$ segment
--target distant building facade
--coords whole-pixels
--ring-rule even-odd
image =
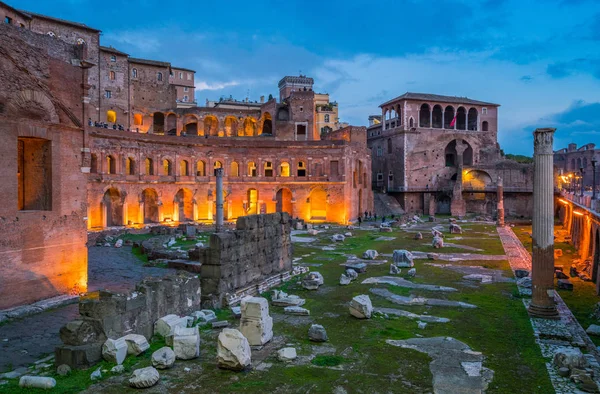
[[[583,180],[585,188],[591,188],[593,181],[593,177],[594,173],[592,165],[592,160],[600,161],[600,149],[596,149],[594,143],[589,143],[578,148],[575,143],[570,143],[567,148],[563,148],[554,152],[554,166],[565,176],[571,175],[572,180],[573,176],[581,177],[581,170],[583,167]],[[600,166],[596,163],[596,186],[600,186]]]

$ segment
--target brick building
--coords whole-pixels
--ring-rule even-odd
[[[373,189],[393,195],[407,212],[441,213],[459,215],[469,212],[494,214],[496,207],[496,185],[499,177],[503,179],[505,196],[505,209],[508,215],[527,216],[531,213],[532,167],[503,159],[497,139],[498,109],[499,105],[460,97],[415,93],[406,93],[380,105],[382,112],[381,117],[375,116],[369,117],[368,144],[372,151]]]
[[[554,152],[554,165],[567,179],[568,186],[580,190],[581,186],[581,170],[583,167],[583,183],[586,190],[591,189],[593,182],[594,170],[592,164],[593,160],[600,161],[600,149],[596,149],[594,143],[589,143],[578,148],[575,143],[570,143],[567,148],[560,149]],[[595,173],[596,177],[595,181],[596,187],[600,186],[600,167],[597,163]]]

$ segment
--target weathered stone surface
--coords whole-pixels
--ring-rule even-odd
[[[415,277],[416,275],[416,269],[414,268],[412,268],[408,270],[407,275],[409,277]]]
[[[162,317],[155,322],[154,331],[155,334],[165,337],[173,333],[176,327],[187,327],[187,320],[178,316],[174,314],[170,314]]]
[[[273,321],[269,314],[268,300],[261,297],[245,297],[241,303],[242,317],[240,323],[240,331],[247,339],[251,346],[259,346],[263,345],[271,340],[273,336]]]
[[[346,274],[341,274],[340,279],[339,281],[340,285],[347,285],[351,283],[351,278],[345,275]]]
[[[314,324],[309,328],[308,334],[309,340],[316,342],[324,342],[328,340],[328,337],[326,331],[322,325]]]
[[[56,381],[53,377],[31,376],[25,375],[20,378],[19,382],[19,386],[23,388],[31,388],[48,389],[53,389],[56,385]]]
[[[273,290],[272,300],[271,303],[276,306],[284,306],[282,307],[291,306],[301,306],[305,304],[305,300],[296,295],[290,295],[280,290]]]
[[[157,350],[152,354],[151,361],[153,366],[158,369],[166,369],[170,368],[174,365],[176,358],[176,354],[170,347],[166,346]]]
[[[358,274],[355,270],[351,268],[347,268],[345,272],[345,275],[349,277],[351,280],[355,280],[358,278]]]
[[[278,350],[278,359],[283,362],[289,362],[295,360],[297,357],[297,353],[295,348],[289,347],[288,347]]]
[[[150,345],[146,339],[143,335],[135,334],[129,334],[123,337],[123,338],[127,344],[128,348],[128,354],[136,356],[140,354],[149,349]]]
[[[401,273],[401,269],[398,268],[395,264],[391,264],[389,273],[393,275],[399,274]]]
[[[176,327],[173,338],[173,350],[177,359],[188,360],[193,359],[198,357],[200,353],[199,349],[200,347],[200,336],[197,327],[189,328]]]
[[[352,237],[352,233],[351,232],[347,232],[343,234],[345,235],[343,236],[348,237]]]
[[[332,241],[339,242],[343,242],[345,240],[345,236],[341,234],[335,234],[331,237]]]
[[[378,253],[376,250],[368,249],[370,250],[366,250],[363,254],[363,258],[366,259],[370,259],[372,260],[377,258],[379,254]]]
[[[383,226],[382,225],[379,229],[380,232],[386,232],[391,233],[393,231],[391,227]]]
[[[62,364],[58,366],[56,370],[57,374],[61,376],[66,376],[70,374],[72,369],[71,368],[69,365],[65,364]]]
[[[90,379],[93,381],[98,380],[102,378],[102,372],[100,367],[97,368],[97,369],[93,371],[90,375]]]
[[[569,290],[573,290],[573,283],[569,281],[571,280],[565,279],[558,279],[557,282],[557,287],[558,289]]]
[[[421,232],[419,232],[415,234],[414,239],[417,240],[422,240],[423,238],[423,236]]]
[[[309,229],[308,232],[309,235],[314,236],[318,235],[318,230],[314,229]]]
[[[449,230],[451,234],[461,234],[462,232],[462,228],[458,225],[453,223],[449,225]]]
[[[557,350],[554,355],[553,362],[554,365],[559,368],[564,367],[568,368],[571,370],[574,368],[585,368],[586,362],[584,356],[579,348],[569,348],[565,347]]]
[[[561,271],[560,270],[556,270],[555,273],[555,277],[558,279],[569,279],[569,276],[568,276]]]
[[[121,248],[123,245],[123,241],[122,239],[118,239],[115,243],[115,248]]]
[[[55,350],[55,363],[59,365],[65,364],[74,369],[88,369],[102,359],[102,343],[89,343],[89,344],[77,346],[72,346],[66,345],[57,347]]]
[[[251,353],[250,346],[247,340],[240,331],[226,328],[219,334],[217,348],[217,364],[219,368],[239,371],[244,369],[251,365]]]
[[[97,342],[103,342],[107,339],[103,331],[101,323],[97,320],[93,319],[77,319],[69,322],[59,330],[59,334],[62,342],[67,345],[76,346]]]
[[[518,285],[525,288],[531,288],[532,284],[531,277],[524,277],[517,280],[517,285]]]
[[[202,309],[204,310],[199,311],[203,313],[205,317],[204,317],[206,322],[209,323],[213,321],[217,320],[217,318],[215,312],[209,309]]]
[[[285,314],[306,316],[310,315],[310,311],[307,309],[300,307],[294,306],[284,307],[284,312]]]
[[[225,320],[226,321],[213,321],[211,324],[213,329],[217,329],[222,328],[229,327],[229,322]]]
[[[521,269],[516,269],[514,273],[516,278],[518,279],[530,276],[530,272],[529,270]]]
[[[129,379],[129,386],[136,388],[146,388],[154,386],[159,380],[160,376],[157,370],[153,367],[148,367],[139,369],[133,371],[133,373]]]
[[[588,335],[600,336],[600,325],[592,324],[586,329],[586,333],[590,334]]]
[[[351,269],[358,273],[362,273],[366,272],[367,268],[367,264],[366,263],[354,262],[349,262],[344,265],[346,269]]]
[[[120,365],[116,365],[112,367],[110,371],[113,373],[123,373],[124,371],[125,370],[123,365],[121,363]]]
[[[399,268],[409,268],[414,266],[414,261],[413,256],[409,251],[405,250],[394,250],[393,255],[393,263]]]
[[[418,328],[421,329],[425,329],[427,325],[427,323],[425,322],[420,321],[416,322],[418,323]]]
[[[105,341],[102,347],[102,355],[105,360],[111,362],[118,364],[122,364],[126,357],[128,353],[128,346],[123,338],[119,338],[115,340],[110,338]]]
[[[370,319],[373,309],[371,301],[368,295],[359,295],[352,298],[350,303],[349,308],[350,313],[354,316],[360,319]]]
[[[432,242],[432,246],[437,249],[439,248],[443,248],[444,246],[443,238],[437,236],[435,237],[434,237]]]
[[[457,291],[457,289],[455,288],[435,285],[416,283],[406,280],[406,279],[393,276],[385,276],[381,277],[371,277],[366,279],[361,282],[363,284],[371,284],[375,283],[382,284],[390,284],[395,286],[411,288],[417,288],[425,290],[434,291]],[[383,288],[378,290],[384,290]]]
[[[313,271],[314,272],[309,272],[302,280],[302,287],[308,290],[317,290],[319,286],[320,286],[324,283],[324,279],[323,277],[319,272]]]

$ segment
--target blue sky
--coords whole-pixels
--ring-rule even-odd
[[[272,94],[277,98],[277,82],[284,75],[306,74],[315,78],[315,90],[329,93],[340,105],[340,119],[356,125],[366,125],[368,115],[380,113],[377,105],[407,91],[463,96],[501,104],[499,119],[499,141],[506,153],[532,154],[532,132],[535,127],[556,127],[555,150],[564,147],[570,142],[600,144],[600,0],[504,0],[372,1],[332,0],[178,1],[168,2],[153,0],[130,1],[64,0],[8,0],[9,4],[18,8],[85,23],[102,31],[101,44],[111,45],[134,56],[169,61],[174,65],[196,69],[197,102],[232,95],[237,99]]]

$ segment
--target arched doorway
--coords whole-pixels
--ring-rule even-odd
[[[165,117],[164,119],[164,114],[160,112],[155,112],[153,115],[153,132],[156,133],[164,133],[164,123]]]
[[[172,114],[167,115],[166,130],[168,134],[172,135],[176,135],[177,131],[177,117],[176,115],[171,113]]]
[[[316,189],[311,192],[310,197],[310,216],[311,220],[326,220],[327,208],[327,194],[325,190],[321,189]]]
[[[258,192],[257,190],[252,188],[247,191],[247,206],[246,211],[247,215],[253,215],[258,213]]]
[[[272,133],[272,118],[270,114],[271,113],[265,112],[265,113],[263,117],[263,121],[262,134],[266,134],[271,135]]]
[[[436,200],[436,214],[450,214],[451,212],[451,198],[447,195],[441,195],[443,196],[439,196]]]
[[[276,212],[286,212],[292,216],[292,192],[286,188],[282,188],[277,191],[276,198]]]
[[[256,120],[252,117],[247,117],[244,121],[243,127],[244,131],[244,136],[253,136],[257,135],[256,130]]]
[[[207,115],[204,119],[204,134],[207,136],[218,136],[219,123],[217,118],[215,116],[211,115]]]
[[[194,214],[193,209],[193,205],[192,192],[189,190],[184,188],[179,190],[175,196],[175,202],[178,207],[178,214],[180,222],[185,221],[189,221],[193,220]]]
[[[238,121],[236,117],[232,116],[227,116],[225,119],[225,135],[228,137],[237,136],[238,134]]]
[[[157,192],[153,189],[145,189],[142,193],[142,200],[144,204],[144,223],[155,223],[159,222],[158,196]]]
[[[103,202],[105,206],[106,222],[106,227],[117,226],[123,226],[123,199],[118,189],[114,188],[109,188],[105,193],[103,198]]]

